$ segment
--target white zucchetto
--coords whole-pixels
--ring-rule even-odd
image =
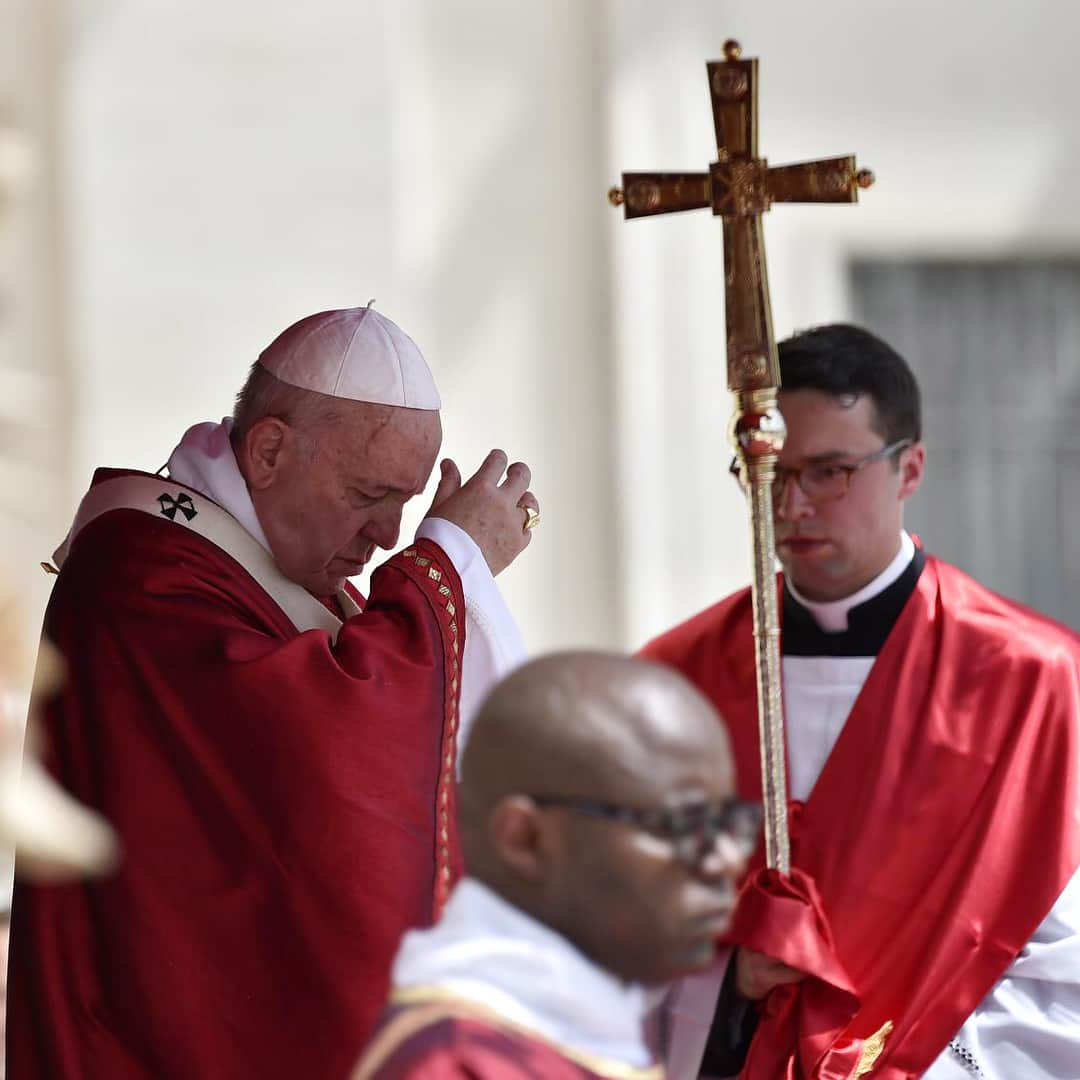
[[[286,329],[260,354],[259,363],[278,379],[293,386],[339,398],[423,410],[439,410],[442,403],[431,372],[417,345],[397,325],[370,306],[329,311],[308,316]]]

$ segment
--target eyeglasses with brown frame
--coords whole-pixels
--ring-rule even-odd
[[[780,502],[789,480],[793,479],[806,497],[816,502],[834,501],[843,498],[849,490],[852,478],[859,471],[881,460],[890,458],[915,444],[913,439],[905,438],[890,444],[854,462],[844,463],[829,460],[808,462],[798,468],[776,467],[776,474],[772,487],[773,502]],[[738,457],[733,457],[728,470],[745,493],[746,487]]]
[[[559,808],[590,817],[619,822],[649,833],[670,843],[680,861],[692,868],[697,868],[712,850],[721,835],[730,836],[744,856],[751,854],[757,842],[763,814],[761,804],[733,798],[719,802],[696,801],[669,808],[647,810],[572,797],[532,795],[531,799],[537,806]]]

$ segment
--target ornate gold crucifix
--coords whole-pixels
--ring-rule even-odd
[[[624,205],[626,219],[709,207],[723,222],[728,386],[736,398],[731,433],[750,500],[753,560],[752,590],[767,864],[787,874],[790,867],[775,558],[771,492],[777,458],[787,434],[777,405],[780,382],[779,364],[772,326],[761,215],[775,202],[856,202],[858,190],[874,183],[870,171],[857,171],[853,155],[774,168],[757,155],[757,58],[742,60],[740,45],[731,39],[724,44],[724,60],[707,63],[718,155],[707,173],[623,173],[623,187],[610,189],[609,198],[614,205]]]

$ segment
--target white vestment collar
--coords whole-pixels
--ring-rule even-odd
[[[267,552],[272,552],[259,520],[245,481],[240,472],[230,440],[233,421],[228,416],[219,424],[203,422],[188,429],[169,458],[166,467],[171,478],[206,495],[233,516]]]
[[[908,567],[915,554],[914,542],[906,530],[902,530],[900,536],[900,547],[896,555],[886,568],[869,583],[848,597],[828,602],[816,602],[803,597],[789,579],[785,578],[785,586],[799,604],[809,611],[821,629],[828,632],[840,632],[848,630],[848,613],[854,608],[878,595],[895,582]]]
[[[644,1020],[648,1005],[644,988],[621,981],[597,966],[561,935],[516,908],[475,879],[465,878],[456,886],[438,924],[430,929],[406,933],[395,961],[392,976],[394,988],[438,987],[482,1006],[552,1042],[577,1052],[641,1067],[649,1066],[654,1059],[645,1042]]]

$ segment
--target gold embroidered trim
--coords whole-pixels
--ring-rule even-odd
[[[437,986],[418,986],[406,988],[396,988],[391,992],[390,1005],[409,1006],[378,1033],[352,1080],[370,1080],[385,1061],[408,1039],[425,1028],[447,1019],[475,1019],[508,1033],[522,1036],[550,1047],[564,1057],[609,1080],[663,1080],[664,1072],[660,1066],[638,1067],[588,1054],[555,1042],[526,1027],[507,1020],[492,1010]]]
[[[864,1040],[858,1064],[853,1077],[858,1078],[870,1073],[884,1049],[885,1043],[888,1036],[894,1029],[893,1021],[887,1021],[878,1030]]]
[[[430,557],[420,555],[416,547],[411,547],[402,552],[404,558],[415,562],[416,566],[427,571],[421,582],[435,589],[437,601],[447,613],[448,621],[451,671],[447,672],[450,676],[451,694],[446,706],[442,747],[443,764],[437,787],[437,804],[443,807],[444,824],[446,820],[445,809],[449,806],[456,777],[455,765],[457,752],[456,735],[459,724],[458,705],[458,654],[461,646],[452,589],[443,580],[444,573]],[[446,843],[447,835],[443,830],[443,844],[436,844],[435,856],[436,868],[434,887],[434,913],[436,920],[440,915],[449,895],[452,876],[451,853]]]

